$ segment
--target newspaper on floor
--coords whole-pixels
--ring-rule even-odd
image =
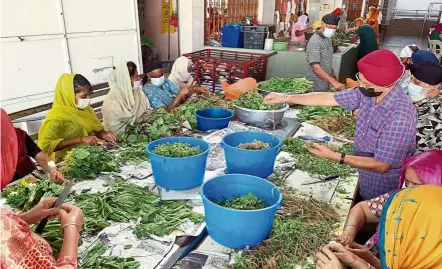
[[[229,268],[229,264],[233,264],[231,257],[231,255],[220,253],[204,251],[193,251],[171,268],[176,269],[222,269]]]

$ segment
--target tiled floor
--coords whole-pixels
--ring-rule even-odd
[[[384,49],[388,49],[395,53],[398,57],[401,51],[405,46],[415,44],[419,47],[419,37],[407,36],[388,36],[388,32],[386,37],[384,41],[383,42],[381,37],[381,43],[380,47]],[[427,37],[423,37],[421,41],[420,47],[421,49],[425,49],[429,46],[428,45]]]

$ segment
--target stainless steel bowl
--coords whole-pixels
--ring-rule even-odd
[[[276,110],[255,110],[239,107],[235,105],[234,109],[236,117],[242,122],[259,127],[276,129],[274,128],[283,121],[285,111],[290,107],[286,104],[281,104],[280,109]]]

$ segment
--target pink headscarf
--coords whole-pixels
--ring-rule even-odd
[[[6,112],[1,108],[1,142],[0,146],[1,156],[1,189],[3,189],[12,179],[16,170],[17,163],[18,159],[18,146],[17,137],[15,129]]]
[[[295,26],[297,26],[297,30],[302,30],[306,29],[307,24],[308,16],[304,15],[300,15],[302,16],[299,16],[297,22],[296,21]]]
[[[442,150],[429,150],[431,151],[424,152],[406,159],[403,165],[399,182],[399,188],[402,188],[403,184],[405,180],[405,174],[406,168],[411,168],[415,170],[421,182],[426,185],[428,184],[442,186]]]

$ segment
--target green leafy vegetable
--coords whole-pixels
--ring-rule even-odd
[[[234,101],[234,104],[240,107],[255,110],[276,110],[280,109],[280,107],[276,105],[270,105],[264,104],[264,97],[256,91],[250,91],[241,95],[238,99]]]
[[[301,106],[298,116],[297,116],[299,120],[304,122],[309,121],[325,116],[341,116],[352,117],[351,113],[347,110],[341,107],[321,107],[307,106],[303,106],[302,108]]]
[[[323,177],[332,176],[336,175],[342,178],[350,177],[356,173],[355,169],[349,166],[345,165],[340,165],[339,163],[323,158],[318,157],[309,152],[308,149],[309,144],[303,140],[296,138],[290,138],[284,140],[282,150],[290,153],[295,156],[296,162],[296,168],[300,170],[308,172],[311,175],[315,177]],[[340,148],[340,153],[350,153],[354,151],[351,145]]]
[[[104,172],[118,172],[119,169],[114,156],[101,147],[87,146],[83,146],[74,149],[67,154],[65,158],[64,163],[60,171],[69,179],[79,180],[92,179],[96,178],[99,173]]]
[[[219,201],[215,199],[211,199],[211,201],[223,207],[240,210],[255,210],[262,209],[268,207],[262,200],[262,199],[257,197],[252,193],[247,194],[249,195],[243,196],[238,196],[238,197],[231,200],[228,200],[224,199],[220,201]]]
[[[202,151],[199,146],[191,146],[190,144],[179,142],[175,143],[167,143],[161,144],[155,147],[152,151],[154,154],[167,157],[188,157],[198,155],[202,153]]]
[[[148,161],[149,159],[146,150],[146,144],[144,143],[140,143],[138,144],[129,145],[129,146],[125,148],[120,148],[115,151],[116,158],[118,163],[121,165],[127,165],[131,164],[133,165],[137,165],[144,161]]]
[[[272,92],[285,93],[293,93],[300,94],[308,92],[313,85],[313,82],[306,79],[300,76],[296,78],[281,78],[277,77],[266,81],[261,82],[258,84],[258,88],[264,90]]]
[[[92,248],[86,255],[83,260],[79,268],[84,269],[94,269],[98,268],[107,269],[136,269],[140,267],[140,263],[133,258],[124,258],[112,256],[101,256],[107,251],[103,244],[99,243]]]

